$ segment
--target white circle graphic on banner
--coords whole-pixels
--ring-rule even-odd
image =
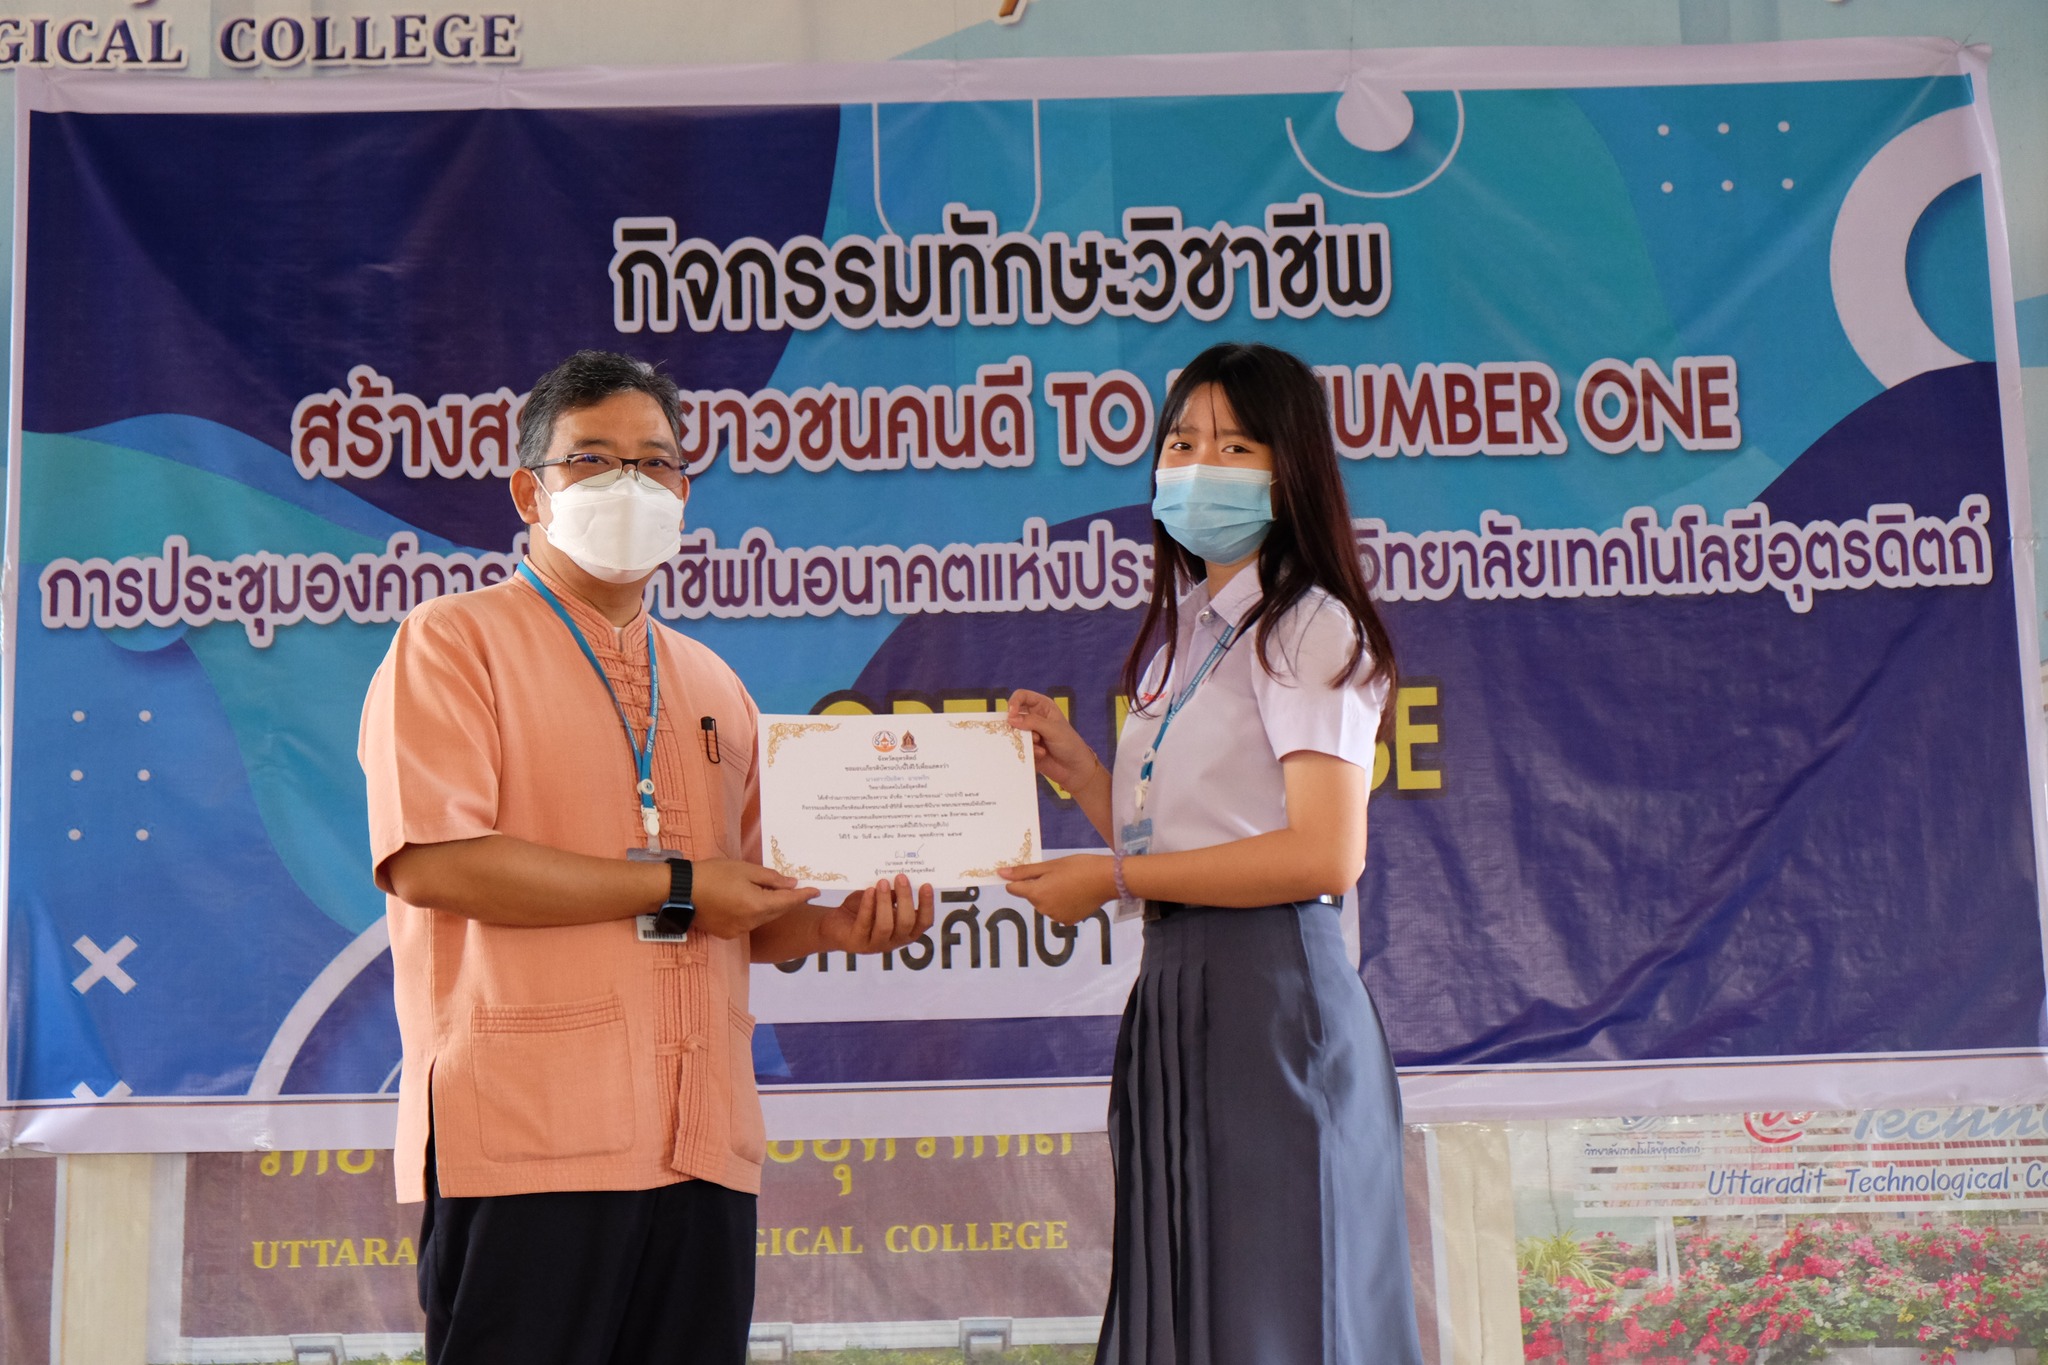
[[[1830,278],[1837,314],[1850,344],[1873,375],[1889,389],[1924,372],[1968,363],[1969,359],[1946,345],[1926,323],[1911,295],[1907,274],[1907,251],[1912,232],[1925,210],[1947,189],[1984,171],[1982,146],[1973,106],[1962,106],[1932,116],[1898,134],[1872,157],[1851,185],[1836,219],[1830,250]]]

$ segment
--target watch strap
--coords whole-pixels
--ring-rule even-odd
[[[694,869],[691,861],[684,858],[670,858],[668,862],[670,873],[670,886],[668,895],[656,915],[656,926],[663,934],[686,935],[693,923],[696,911],[693,898],[694,890]]]

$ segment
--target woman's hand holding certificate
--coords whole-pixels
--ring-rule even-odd
[[[1034,860],[1042,850],[1031,740],[1000,715],[919,715],[901,716],[763,716],[760,721],[762,830],[765,862],[777,872],[828,889],[851,889],[898,877],[945,887],[991,884],[1001,880],[999,868]]]
[[[1007,714],[1012,727],[1030,735],[1037,769],[1062,787],[1106,840],[1110,820],[1110,774],[1053,699],[1036,691],[1018,690],[1009,699]],[[1062,923],[1078,923],[1117,895],[1108,859],[1099,855],[1074,855],[1045,862],[1003,867],[1006,889],[1030,903],[1036,911]]]

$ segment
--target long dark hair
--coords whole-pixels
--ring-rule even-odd
[[[1277,677],[1268,648],[1274,627],[1311,588],[1320,588],[1349,612],[1355,640],[1349,660],[1331,681],[1333,686],[1359,680],[1359,670],[1370,662],[1362,681],[1385,681],[1390,703],[1398,678],[1390,639],[1374,605],[1359,563],[1322,385],[1299,358],[1273,347],[1254,343],[1223,343],[1201,352],[1174,380],[1161,411],[1153,450],[1153,486],[1156,493],[1159,454],[1195,392],[1211,384],[1220,389],[1243,432],[1273,452],[1273,522],[1260,548],[1257,568],[1264,595],[1243,624],[1255,624],[1259,664]],[[1154,519],[1152,591],[1143,621],[1123,668],[1120,685],[1135,707],[1144,704],[1138,693],[1148,660],[1163,642],[1166,653],[1161,678],[1170,677],[1177,647],[1179,593],[1206,573],[1204,562],[1172,539],[1158,519]],[[1382,709],[1381,731],[1384,737],[1393,706]]]

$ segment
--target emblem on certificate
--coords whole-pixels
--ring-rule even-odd
[[[1000,881],[996,868],[1038,860],[1042,851],[1032,750],[1028,734],[1012,728],[1002,714],[965,716],[761,716],[759,732],[764,862],[778,872],[821,887],[854,889],[899,874],[938,886],[967,886]]]

